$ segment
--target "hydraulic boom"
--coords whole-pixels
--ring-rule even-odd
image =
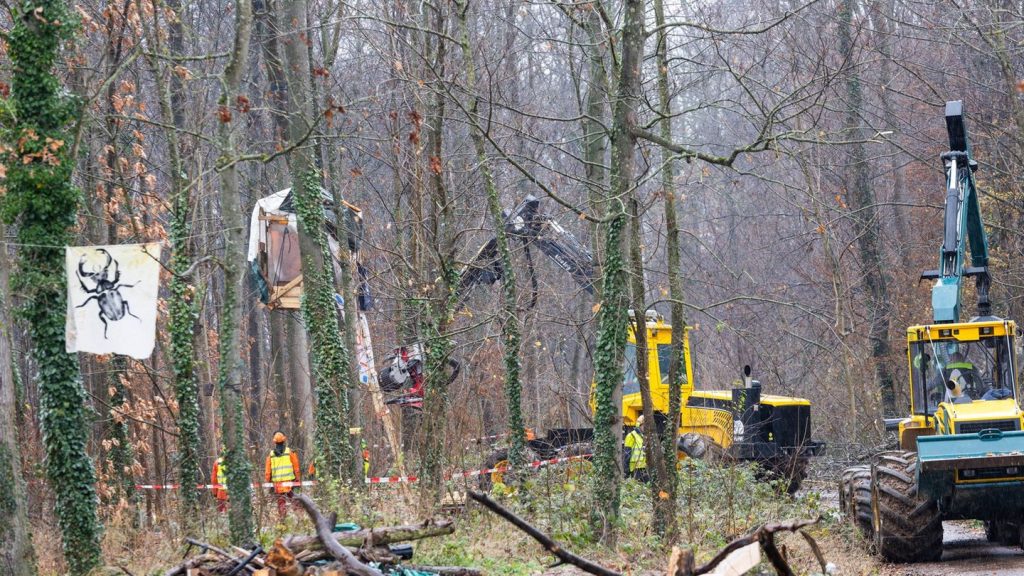
[[[979,165],[972,157],[965,124],[963,101],[951,101],[946,103],[945,114],[950,150],[941,156],[945,168],[947,187],[945,206],[943,240],[941,248],[939,269],[923,272],[922,279],[936,279],[932,294],[932,304],[935,323],[959,322],[963,277],[975,276],[978,299],[978,315],[983,318],[992,315],[989,297],[990,276],[988,268],[988,245],[986,233],[982,222],[974,176]],[[971,253],[971,266],[965,266],[965,253],[968,243]]]

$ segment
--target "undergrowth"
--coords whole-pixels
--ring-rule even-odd
[[[718,467],[697,461],[686,463],[680,471],[677,517],[680,529],[680,541],[664,542],[651,529],[650,486],[631,480],[623,484],[617,543],[611,548],[598,544],[588,521],[588,512],[596,507],[586,474],[567,478],[566,469],[556,467],[528,476],[517,490],[493,489],[491,496],[577,554],[620,571],[664,570],[672,545],[693,549],[699,563],[708,559],[726,543],[764,523],[785,519],[825,517],[814,533],[823,538],[845,539],[843,528],[815,493],[790,498],[779,484],[761,479],[757,469],[749,466]],[[471,503],[444,513],[455,520],[455,534],[416,542],[413,563],[425,565],[474,566],[489,575],[508,576],[544,573],[553,560],[540,545],[499,517]],[[121,566],[136,576],[159,573],[181,561],[185,537],[175,521],[143,521],[138,512],[123,506],[105,519],[104,558],[109,566]],[[337,512],[339,522],[353,522],[365,528],[418,522],[415,486],[381,485],[365,489],[332,484],[319,487],[313,494],[324,513]],[[255,495],[259,544],[269,546],[277,537],[289,534],[312,534],[315,530],[303,511],[294,507],[283,520],[278,516],[273,497]],[[227,548],[227,518],[216,512],[212,499],[206,502],[197,534],[188,535]],[[814,561],[799,549],[807,547],[797,538],[789,539],[791,552],[811,570]],[[468,484],[450,486],[450,496],[457,500]],[[173,515],[174,503],[165,503],[162,509]],[[475,489],[475,478],[467,486]]]

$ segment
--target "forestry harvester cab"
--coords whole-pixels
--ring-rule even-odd
[[[750,368],[745,368],[744,385],[735,389],[716,391],[695,391],[688,328],[683,336],[683,359],[685,378],[682,384],[680,421],[674,423],[680,434],[679,449],[685,455],[697,458],[717,455],[740,461],[754,461],[787,481],[789,492],[795,491],[805,476],[809,458],[823,452],[825,444],[811,440],[811,405],[807,399],[762,394],[760,383],[750,378]],[[530,248],[537,248],[573,277],[581,288],[592,294],[595,277],[593,257],[588,249],[573,235],[552,218],[540,211],[538,199],[528,195],[522,203],[506,215],[505,228],[509,238],[522,244],[532,280],[531,285],[536,286]],[[648,377],[659,431],[668,425],[669,401],[668,368],[672,328],[661,316],[651,311],[645,317],[648,347]],[[422,345],[416,344],[395,349],[380,372],[381,388],[390,392],[410,390],[396,401],[416,408],[422,401],[423,372]],[[591,454],[592,428],[549,429],[542,437],[527,431],[530,459]],[[460,308],[469,290],[475,286],[501,281],[503,276],[495,241],[492,237],[462,272],[457,297]],[[636,369],[637,346],[632,322],[625,354],[625,375],[623,385],[622,415],[625,431],[632,429],[643,409]],[[487,469],[507,468],[507,450],[495,450],[486,461]],[[483,488],[505,481],[501,471],[481,477]],[[452,362],[452,379],[458,371],[457,363]],[[536,302],[537,295],[535,287],[531,301]]]
[[[907,354],[911,415],[886,421],[888,428],[897,430],[900,449],[875,455],[871,464],[847,468],[840,483],[840,506],[885,560],[895,562],[931,561],[941,558],[943,542],[942,520],[971,519],[984,521],[988,540],[1020,545],[1024,515],[1024,419],[1017,400],[1016,328],[1014,322],[992,316],[989,292],[988,248],[973,174],[979,165],[972,159],[961,100],[946,103],[945,114],[950,150],[941,155],[947,181],[943,237],[938,270],[925,272],[921,277],[936,280],[932,291],[933,323],[907,329]],[[975,277],[978,300],[978,316],[966,322],[960,322],[961,284],[965,277]],[[965,251],[969,243],[971,265],[965,264]]]

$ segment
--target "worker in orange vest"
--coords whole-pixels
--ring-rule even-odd
[[[228,496],[227,487],[226,467],[224,463],[224,458],[222,456],[216,459],[213,469],[212,482],[216,487],[214,489],[214,495],[217,501],[217,508],[218,512],[223,513],[227,511]]]
[[[286,446],[286,436],[279,431],[273,435],[274,448],[267,457],[265,467],[265,481],[274,483],[272,490],[277,496],[278,513],[283,517],[287,510],[287,500],[293,498],[293,487],[285,483],[299,482],[301,471],[297,454]]]

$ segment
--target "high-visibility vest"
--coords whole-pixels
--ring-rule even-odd
[[[642,436],[638,430],[634,429],[627,436],[624,442],[627,448],[631,449],[629,464],[629,471],[633,472],[637,470],[646,468],[646,456],[644,450],[644,441]]]
[[[290,448],[286,448],[281,455],[277,455],[272,451],[269,456],[271,463],[271,482],[277,483],[280,482],[289,482],[295,480],[295,473],[292,465]]]
[[[219,500],[227,500],[227,469],[223,457],[217,458],[216,465],[215,484],[222,486],[215,489],[214,492],[215,497]]]

